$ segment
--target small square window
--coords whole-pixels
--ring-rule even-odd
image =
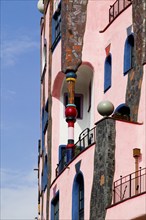
[[[75,94],[75,100],[74,100],[77,110],[78,114],[77,117],[78,119],[82,119],[83,117],[83,95],[81,94]],[[68,95],[66,92],[64,95],[64,105],[66,106],[68,103]]]

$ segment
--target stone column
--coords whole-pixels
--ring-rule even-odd
[[[96,138],[97,142],[95,147],[94,162],[94,172],[92,190],[91,194],[90,207],[90,219],[93,220],[104,220],[106,215],[106,207],[110,205],[111,205],[112,199],[112,187],[115,168],[115,137],[116,133],[115,128],[115,120],[109,118],[105,118],[97,124],[96,125]]]

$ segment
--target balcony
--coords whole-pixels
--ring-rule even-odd
[[[118,180],[114,182],[113,191],[113,204],[111,205],[114,205],[118,203],[122,202],[126,200],[139,195],[143,193],[146,193],[146,168],[141,169],[141,168],[136,172],[132,173],[126,176],[122,177]]]
[[[116,2],[112,5],[110,6],[109,13],[109,23],[110,23],[122,12],[129,6],[132,4],[131,0],[116,0]]]
[[[70,149],[65,148],[62,152],[62,154],[61,159],[57,165],[56,172],[56,177],[67,167],[69,163],[75,159],[80,153],[86,150],[86,149],[94,144],[95,144],[96,136],[96,127],[95,127],[90,130],[88,128],[86,129],[79,135],[79,139],[74,146],[74,147],[71,152],[71,160],[69,159],[70,157]]]

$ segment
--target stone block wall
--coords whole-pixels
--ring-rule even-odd
[[[82,59],[82,54],[83,40],[85,29],[86,22],[87,6],[88,0],[65,0],[63,1],[62,2],[61,16],[62,22],[61,30],[62,36],[62,70],[65,74],[68,70],[73,70],[75,73],[81,63]]]
[[[135,60],[134,67],[133,69],[129,71],[128,76],[127,88],[126,95],[126,102],[129,107],[130,107],[131,113],[131,120],[133,121],[137,121],[139,105],[141,93],[141,87],[143,79],[143,64],[146,64],[146,0],[133,0],[132,3],[133,24],[134,38],[134,44]]]
[[[106,211],[106,207],[111,204],[112,200],[112,187],[115,168],[115,134],[116,136],[115,127],[115,120],[114,120],[110,118],[106,118],[102,120],[96,125],[96,142],[94,160],[94,172],[92,190],[91,194],[90,207],[90,219],[95,220],[103,220],[105,219]]]

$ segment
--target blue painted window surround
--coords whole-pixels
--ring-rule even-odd
[[[59,5],[58,4],[58,9],[54,14],[52,18],[52,52],[53,52],[56,46],[61,38],[61,1]]]
[[[53,199],[51,203],[51,220],[59,220],[59,191],[58,191]]]
[[[132,68],[133,68],[134,54],[134,38],[133,34],[130,34],[127,38],[125,42],[124,53],[124,75],[126,75],[128,71]]]
[[[111,55],[108,55],[105,60],[104,69],[104,93],[111,87],[111,83],[112,71],[112,59]]]
[[[73,185],[72,196],[72,220],[79,220],[84,219],[84,182],[82,173],[81,172],[77,174],[76,174]]]
[[[41,83],[43,81],[46,69],[47,61],[47,42],[45,38],[44,41],[44,45],[42,53],[42,68],[41,79]]]
[[[59,148],[59,163],[60,161],[59,166],[59,172],[61,172],[64,168],[66,166],[67,160],[66,149],[66,145],[60,145]]]
[[[48,99],[45,106],[46,107],[42,109],[42,150],[45,151],[45,142],[44,144],[45,134],[47,129],[48,123]]]
[[[48,180],[48,166],[47,159],[47,155],[45,155],[45,159],[43,168],[42,177],[42,189],[44,192],[47,186]]]

